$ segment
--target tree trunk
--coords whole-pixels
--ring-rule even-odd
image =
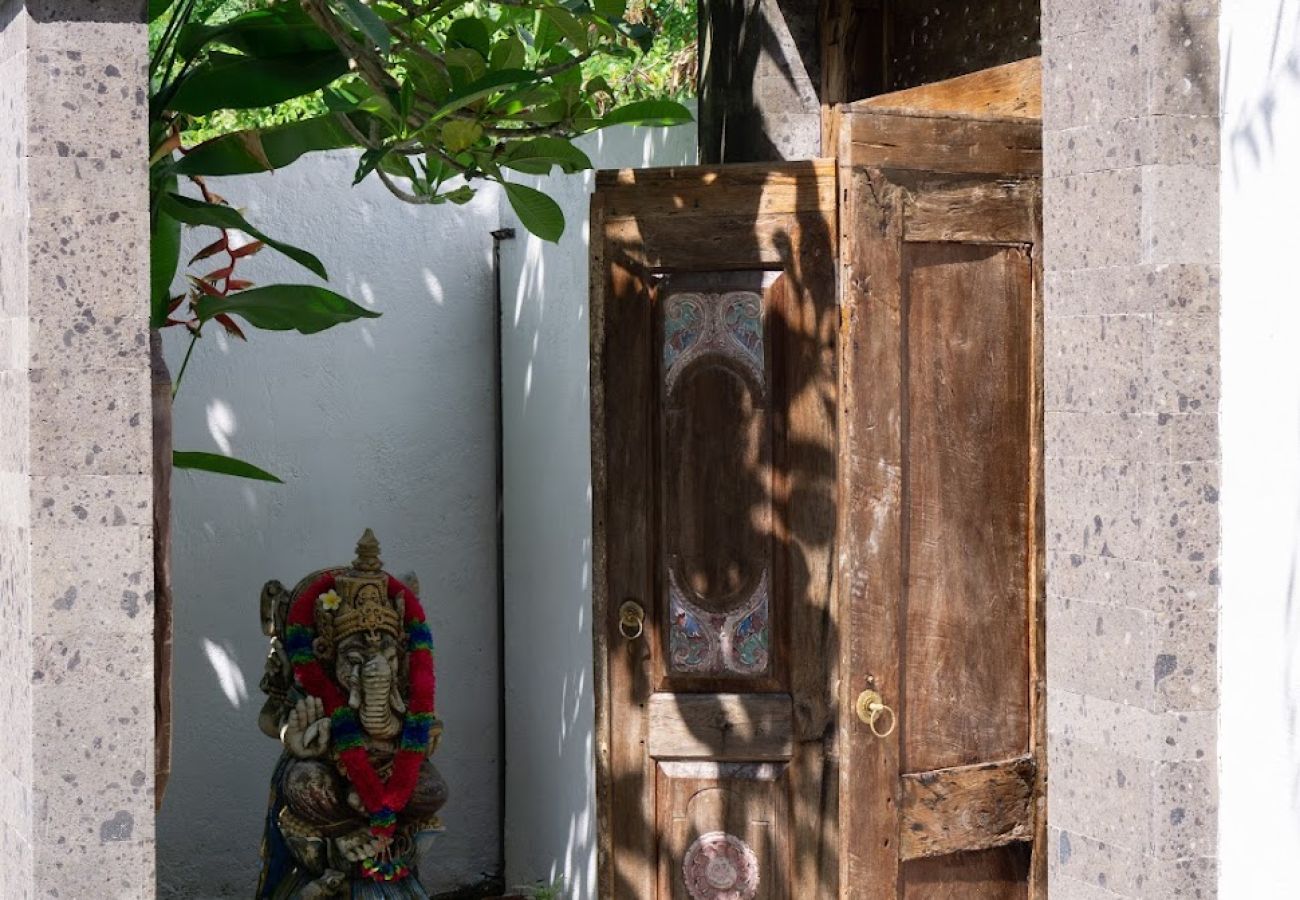
[[[163,355],[160,332],[152,330],[150,336],[152,385],[154,576],[155,714],[155,806],[160,808],[170,773],[172,746],[172,603],[171,580],[171,485],[173,441],[172,434],[172,380]]]

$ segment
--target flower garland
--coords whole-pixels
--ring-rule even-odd
[[[407,638],[410,696],[392,771],[387,781],[380,778],[368,756],[358,718],[339,686],[327,673],[315,654],[315,604],[322,594],[335,588],[335,574],[327,571],[312,582],[292,604],[286,624],[286,648],[293,666],[296,680],[308,694],[320,698],[331,721],[331,735],[345,773],[368,812],[371,834],[388,840],[396,833],[397,815],[408,803],[417,783],[420,767],[426,757],[433,722],[436,687],[432,635],[416,595],[396,578],[388,576],[388,598],[402,597]],[[395,880],[403,876],[403,866],[366,860],[362,870],[374,880]]]

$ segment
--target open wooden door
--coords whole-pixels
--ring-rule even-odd
[[[1041,448],[1041,131],[1037,119],[974,117],[936,109],[880,109],[878,102],[843,109],[840,127],[842,361],[840,435],[840,576],[842,620],[841,808],[843,896],[857,900],[1005,900],[1046,897]]]
[[[979,116],[950,109],[973,90],[968,80],[902,110],[861,103],[839,111],[839,161],[601,173],[591,206],[592,371],[597,750],[601,896],[623,900],[977,900],[1045,897],[1042,623],[1040,129],[1037,121],[974,83]],[[1024,67],[996,73],[1001,83],[1025,83]]]
[[[837,635],[835,629],[836,189],[833,161],[794,164],[601,173],[592,205],[592,375],[597,747],[601,896],[629,900],[834,897],[838,893],[838,785],[834,754]]]

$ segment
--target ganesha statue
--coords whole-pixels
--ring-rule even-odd
[[[437,814],[447,799],[447,786],[430,760],[442,731],[435,714],[435,681],[432,638],[412,576],[401,581],[383,571],[375,536],[367,529],[358,544],[353,565],[314,571],[289,591],[273,580],[262,591],[263,630],[272,640],[262,687],[268,697],[258,720],[263,731],[282,742],[283,751],[274,773],[262,849],[262,868],[257,897],[266,900],[317,900],[321,898],[428,898],[419,881],[417,867],[420,836],[441,829]]]

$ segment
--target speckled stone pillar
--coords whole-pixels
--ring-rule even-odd
[[[0,819],[0,898],[153,897],[154,888],[150,381],[147,339],[148,245],[146,161],[147,48],[141,0],[0,0],[0,452]]]
[[[1049,761],[1050,872],[1052,900],[1123,897],[1149,899],[1215,896],[1219,437],[1218,433],[1218,1],[1046,0],[1043,10],[1045,194]]]

